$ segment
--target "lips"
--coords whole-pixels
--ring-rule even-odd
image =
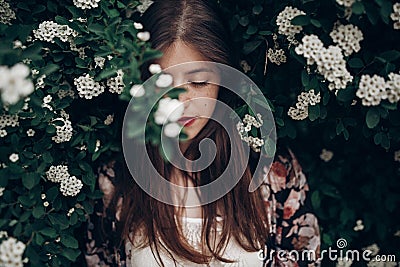
[[[192,125],[195,121],[197,118],[198,117],[194,117],[184,116],[185,117],[181,117],[177,122],[181,124],[182,125],[187,126],[185,127]]]

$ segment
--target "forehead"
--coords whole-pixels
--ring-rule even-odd
[[[170,46],[165,50],[163,51],[163,55],[158,61],[162,69],[165,69],[175,65],[195,61],[207,61],[207,59],[197,50],[186,44],[181,41],[176,41]]]

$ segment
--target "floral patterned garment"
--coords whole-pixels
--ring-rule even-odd
[[[264,252],[264,266],[286,266],[290,267],[303,266],[321,266],[317,260],[320,255],[320,235],[318,221],[311,208],[308,183],[300,165],[290,149],[279,149],[270,170],[264,167],[263,172],[263,183],[260,188],[264,201],[266,211],[268,215],[271,235]],[[88,221],[86,235],[86,249],[84,253],[88,266],[126,266],[125,248],[116,244],[117,237],[116,224],[120,214],[111,214],[107,208],[114,192],[115,174],[114,170],[118,170],[115,160],[98,168],[99,187],[104,193],[103,200],[95,202],[95,211]],[[301,257],[303,249],[307,251],[314,256],[314,260],[309,260],[305,257]],[[296,260],[296,253],[300,254]]]

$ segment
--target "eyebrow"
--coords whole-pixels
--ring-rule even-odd
[[[192,74],[202,72],[208,72],[212,73],[214,72],[210,69],[206,68],[198,68],[200,69],[196,69],[186,72],[185,74],[189,75]]]

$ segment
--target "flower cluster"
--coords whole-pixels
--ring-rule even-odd
[[[66,42],[72,37],[76,37],[78,34],[75,30],[71,29],[68,25],[61,25],[56,23],[52,21],[45,21],[41,23],[40,22],[38,29],[34,30],[33,31],[34,37],[39,40],[54,43],[54,38],[58,37],[61,41]]]
[[[399,101],[400,99],[400,74],[391,73],[390,72],[388,76],[389,80],[386,83],[387,87],[388,101],[391,103],[395,103]]]
[[[291,24],[291,20],[295,17],[299,15],[305,15],[306,13],[296,8],[290,6],[286,6],[284,10],[279,13],[276,20],[276,23],[278,27],[278,33],[281,34],[286,35],[289,41],[294,40],[294,35],[301,32],[302,28],[302,26],[297,25],[293,25]]]
[[[329,88],[331,90],[338,89],[342,89],[346,88],[347,84],[353,80],[353,77],[346,68],[346,62],[343,57],[342,51],[339,47],[335,46],[330,46],[327,48],[325,48],[321,40],[317,36],[312,34],[313,35],[307,35],[302,38],[302,43],[298,45],[295,49],[296,53],[304,56],[307,60],[307,64],[310,65],[317,64],[317,71],[324,76],[326,80],[330,81]]]
[[[0,266],[17,267],[22,267],[24,262],[27,262],[27,259],[22,260],[22,256],[25,250],[26,246],[23,242],[19,241],[13,237],[9,237],[0,244]]]
[[[251,136],[248,136],[248,132],[251,131],[252,127],[253,126],[257,128],[261,127],[263,123],[262,117],[260,113],[257,113],[257,119],[249,114],[246,114],[243,120],[243,122],[238,122],[236,126],[238,131],[241,138],[241,140],[245,141],[255,152],[259,152],[262,150],[260,149],[264,144],[264,140],[260,138]]]
[[[16,18],[16,14],[15,13],[10,7],[9,3],[5,2],[5,0],[0,0],[0,23],[5,24],[7,24],[11,25],[10,21]]]
[[[56,143],[60,143],[69,141],[72,137],[73,128],[72,125],[71,121],[67,118],[60,117],[60,118],[55,119],[52,121],[62,121],[64,124],[61,126],[55,125],[56,129],[56,135],[52,137],[52,140],[56,142]]]
[[[287,59],[285,53],[283,49],[275,49],[269,48],[267,54],[268,59],[273,63],[280,65],[281,63],[285,63]]]
[[[100,0],[73,0],[73,4],[77,7],[81,9],[90,9],[98,7],[98,2],[99,4]]]
[[[75,196],[79,193],[83,186],[83,182],[74,176],[71,176],[61,181],[60,192],[65,196]]]
[[[68,166],[64,165],[60,165],[56,166],[51,166],[47,172],[46,171],[47,179],[49,180],[56,183],[60,183],[60,189],[61,193],[65,196],[75,196],[79,193],[83,186],[83,184],[79,179],[74,176],[70,176],[69,172],[68,171]]]
[[[176,121],[181,117],[184,110],[184,106],[182,102],[177,99],[171,99],[170,97],[166,97],[161,99],[158,104],[158,108],[154,114],[154,119],[157,124],[162,125],[167,124],[163,128],[164,134],[169,137],[174,137],[178,135],[181,129],[181,127]]]
[[[22,63],[18,63],[10,68],[6,66],[0,66],[0,88],[1,98],[4,104],[14,104],[18,102],[20,98],[30,95],[34,90],[34,86],[32,82],[28,77],[32,71],[27,66]]]
[[[113,114],[109,114],[111,115],[108,115],[104,121],[104,124],[107,125],[111,125],[114,119],[114,115]]]
[[[70,175],[68,171],[68,166],[66,165],[59,165],[55,166],[51,166],[47,172],[46,171],[46,175],[47,179],[53,182],[58,183],[65,179],[69,177]]]
[[[121,94],[122,93],[125,86],[125,85],[123,81],[123,76],[124,74],[122,70],[120,69],[118,70],[117,71],[117,76],[109,79],[107,81],[107,85],[111,93]]]
[[[245,73],[249,72],[251,69],[251,67],[246,60],[242,60],[240,63],[240,64],[242,68]]]
[[[80,47],[78,48],[73,40],[74,39],[70,39],[70,49],[71,51],[75,51],[78,52],[79,58],[84,59],[87,57],[85,51],[85,47]]]
[[[394,21],[393,28],[397,30],[400,29],[400,3],[398,2],[393,4],[393,10],[394,12],[390,14],[390,18]]]
[[[341,25],[339,26],[330,33],[330,37],[332,38],[333,42],[337,44],[344,52],[344,55],[348,56],[352,54],[354,52],[358,52],[361,48],[360,43],[363,39],[363,34],[360,29],[356,26],[351,24],[347,25]]]
[[[288,114],[292,119],[297,120],[302,120],[308,117],[308,106],[311,105],[315,105],[321,101],[320,93],[316,94],[315,93],[313,89],[311,89],[311,90],[307,92],[302,92],[299,96],[298,94],[297,100],[296,107],[290,107],[288,113]]]
[[[336,0],[336,2],[340,5],[347,7],[351,7],[355,2],[355,0]]]
[[[360,231],[364,229],[363,221],[359,219],[359,220],[356,221],[356,226],[353,227],[353,230],[356,231]]]
[[[14,127],[19,126],[19,117],[16,115],[15,114],[11,115],[7,114],[4,114],[0,116],[0,129],[5,128],[3,127],[9,126]]]
[[[104,86],[94,80],[95,79],[88,74],[84,75],[74,79],[74,85],[77,87],[78,93],[81,98],[90,99],[99,95],[104,92]]]
[[[386,82],[384,78],[380,76],[375,74],[371,77],[370,75],[362,75],[359,83],[359,87],[356,93],[356,96],[362,99],[362,105],[367,106],[375,106],[380,104],[383,99],[387,99],[392,103],[396,103],[400,98],[400,75],[398,74],[390,73],[388,76],[390,81]]]

